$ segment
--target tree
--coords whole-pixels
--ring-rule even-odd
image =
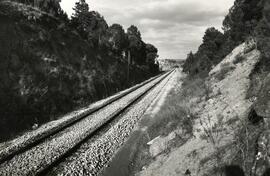
[[[127,35],[130,36],[136,37],[137,39],[142,40],[141,38],[141,34],[137,27],[133,25],[131,25],[127,30]]]
[[[107,33],[108,26],[106,22],[102,16],[97,12],[93,11],[89,11],[89,5],[84,1],[86,0],[81,0],[75,4],[74,12],[75,10],[75,12],[72,17],[72,23],[73,27],[75,27],[81,35],[82,37],[92,42],[95,47],[98,47],[103,45],[107,45],[107,42],[105,37],[106,31]]]
[[[262,18],[263,14],[262,13],[264,5],[263,0],[236,0],[233,7],[230,9],[229,13],[225,18],[223,22],[223,25],[225,33],[229,33],[230,34],[230,38],[236,42],[239,43],[243,42],[248,36],[253,35],[254,35],[254,30],[256,27],[258,23]]]
[[[129,45],[128,49],[129,48],[131,55],[131,63],[134,63],[143,64],[146,59],[144,58],[147,56],[143,56],[145,51],[143,47],[145,46],[145,45],[141,39],[141,34],[137,27],[133,25],[127,29],[127,34]]]
[[[223,34],[219,31],[213,27],[207,29],[203,38],[203,43],[209,43],[213,41],[213,39],[216,45],[220,45],[222,44],[224,39],[223,38]]]
[[[87,34],[88,34],[87,38],[93,42],[96,47],[108,47],[108,41],[106,37],[106,36],[108,32],[108,25],[104,18],[97,12],[93,11],[91,11],[89,15],[90,15],[90,19],[89,21],[90,23],[87,29]]]
[[[61,0],[15,0],[15,1],[26,4],[36,7],[37,7],[46,12],[52,15],[56,15],[55,16],[63,14],[63,12],[60,5]]]
[[[146,61],[148,65],[150,65],[155,64],[156,60],[156,59],[158,56],[158,50],[154,45],[150,44],[146,44],[146,49],[147,57]]]
[[[62,13],[62,8],[61,10],[60,4],[61,0],[35,0],[35,3],[36,1],[38,7],[39,7],[43,10],[51,14],[56,15],[60,15],[58,14]]]
[[[82,16],[87,14],[89,11],[89,5],[84,1],[86,0],[78,0],[80,1],[75,3],[75,7],[73,9],[75,13],[73,14],[72,19],[74,18],[78,18]]]
[[[133,25],[131,26],[127,29],[127,35],[129,42],[129,48],[132,50],[139,50],[142,46],[141,34],[137,27]]]
[[[187,59],[184,65],[184,70],[185,72],[189,72],[191,75],[195,75],[201,72],[209,72],[212,66],[218,64],[223,58],[223,51],[226,41],[225,35],[213,27],[207,29],[204,36],[203,37],[203,42],[199,47],[198,51],[194,55],[191,51],[190,53],[187,57]]]
[[[76,2],[75,7],[73,9],[75,13],[72,16],[71,20],[73,25],[76,26],[77,30],[82,33],[85,33],[89,24],[90,16],[89,11],[89,7],[85,0],[79,0],[79,2]]]
[[[146,44],[146,48],[145,46],[146,52],[146,62],[149,68],[151,73],[157,73],[159,70],[159,64],[156,59],[158,58],[158,50],[154,45],[150,44]]]
[[[257,26],[255,31],[258,42],[258,48],[262,54],[262,56],[258,65],[257,64],[258,69],[259,67],[261,72],[270,71],[270,14],[270,3],[269,1],[265,1],[264,5],[263,16],[262,20],[260,22]]]
[[[112,49],[114,50],[117,55],[121,55],[123,51],[125,51],[127,47],[128,43],[127,37],[124,30],[122,26],[118,24],[113,24],[113,25],[109,27],[108,32],[108,40],[111,44]]]
[[[195,57],[192,51],[190,51],[190,52],[187,56],[187,58],[183,66],[183,71],[185,72],[189,72],[190,70],[188,69],[190,69],[192,64],[194,63],[196,58]]]

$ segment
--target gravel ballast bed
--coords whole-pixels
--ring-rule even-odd
[[[162,79],[165,76],[163,76],[145,85],[131,93],[121,99],[116,101],[102,109],[92,114],[86,118],[80,121],[74,125],[69,127],[53,136],[47,139],[39,145],[34,147],[27,151],[21,154],[17,155],[9,161],[5,162],[0,165],[0,175],[34,175],[38,172],[45,168],[60,157],[69,150],[94,131],[106,121],[118,110],[124,107],[131,101],[138,96]]]
[[[125,113],[120,117],[116,119],[112,122],[111,126],[99,133],[89,140],[84,144],[73,154],[63,162],[52,170],[48,175],[85,175],[96,176],[103,169],[113,156],[115,152],[119,149],[128,138],[130,134],[134,129],[137,123],[143,115],[149,106],[154,100],[168,82],[172,76],[171,75],[165,79],[156,87],[143,98],[134,105]]]
[[[126,90],[120,92],[112,96],[92,104],[87,107],[78,110],[68,114],[62,117],[58,120],[50,122],[42,126],[36,130],[28,132],[21,136],[11,141],[5,143],[0,149],[0,161],[1,161],[11,154],[17,152],[22,149],[31,144],[43,138],[52,134],[62,128],[82,118],[88,114],[100,108],[105,106],[111,102],[131,92],[145,84],[157,78],[158,76],[152,78]]]

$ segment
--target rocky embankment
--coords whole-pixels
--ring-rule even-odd
[[[268,119],[261,116],[254,111],[254,106],[262,108],[268,105],[269,100],[263,99],[267,103],[260,107],[261,101],[258,102],[256,97],[247,98],[251,84],[250,76],[255,66],[258,62],[260,58],[260,53],[256,48],[256,44],[247,42],[237,47],[221,62],[211,70],[208,77],[205,81],[204,92],[202,96],[195,96],[187,101],[185,106],[189,106],[190,112],[190,118],[193,117],[193,135],[179,147],[170,147],[169,152],[162,153],[155,157],[151,163],[144,166],[142,171],[136,175],[148,176],[153,175],[157,176],[170,175],[184,175],[190,173],[197,176],[210,175],[218,175],[223,170],[224,166],[233,164],[242,167],[245,173],[249,173],[261,175],[268,166],[270,149],[269,143],[270,137]],[[264,96],[268,98],[268,91]],[[151,153],[151,146],[148,151]],[[157,142],[163,140],[153,140]]]

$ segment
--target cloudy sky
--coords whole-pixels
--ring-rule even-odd
[[[147,43],[153,43],[159,50],[160,58],[185,59],[188,52],[191,51],[196,51],[202,40],[202,36],[207,28],[212,26],[221,29],[222,20],[227,13],[229,9],[233,4],[234,0],[87,0],[91,10],[97,11],[103,15],[110,26],[112,23],[118,23],[127,28],[132,24],[137,25],[142,34],[143,40]],[[72,8],[77,0],[62,0],[61,4],[63,9],[70,15],[72,13]]]

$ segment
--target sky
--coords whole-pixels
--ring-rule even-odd
[[[153,44],[158,48],[160,59],[185,59],[187,55],[190,51],[196,52],[198,47],[201,43],[205,30],[209,27],[215,27],[221,30],[222,22],[225,16],[233,4],[234,0],[86,0],[91,10],[98,11],[105,19],[109,25],[116,23],[121,24],[126,29],[131,25],[136,25],[139,29],[145,42]],[[76,0],[62,0],[61,5],[64,10],[70,15],[73,13],[72,8],[74,7]]]

